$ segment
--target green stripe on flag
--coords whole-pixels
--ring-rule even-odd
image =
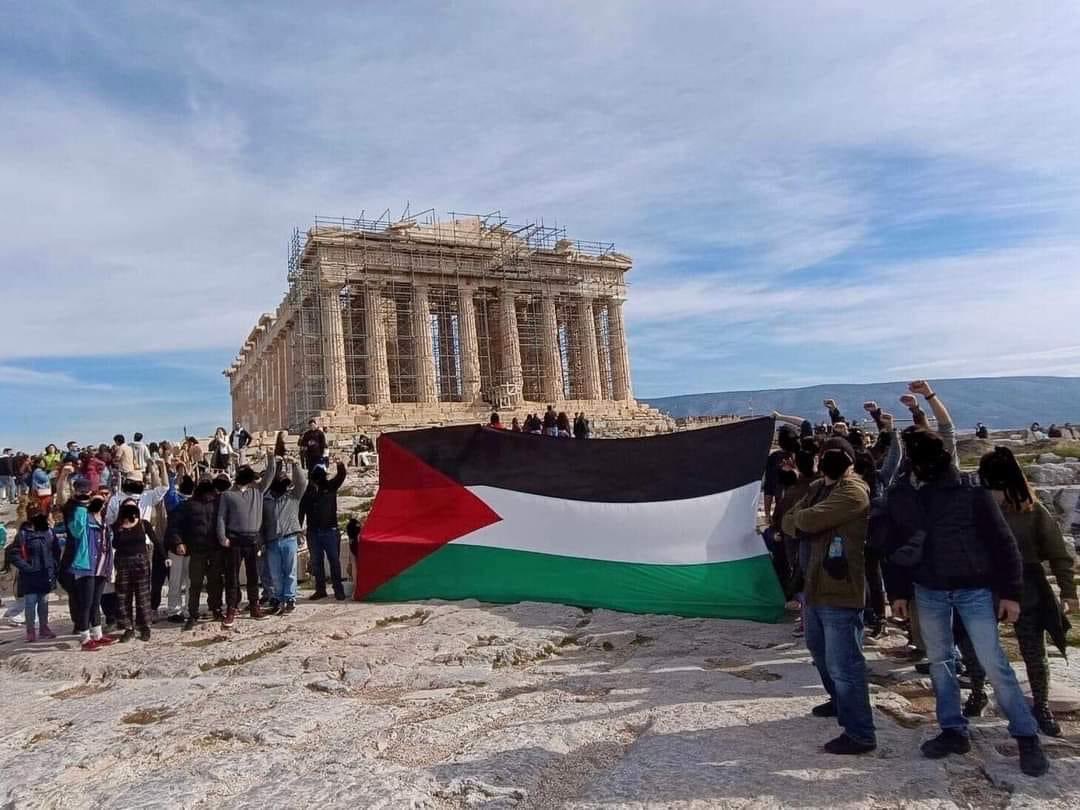
[[[539,601],[640,613],[668,614],[692,617],[714,617],[776,622],[784,615],[784,599],[768,555],[720,563],[689,565],[665,565],[617,562],[449,543],[375,590],[366,598],[370,601],[407,601],[425,599],[473,599],[497,603]]]

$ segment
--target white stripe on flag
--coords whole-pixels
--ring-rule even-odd
[[[501,521],[459,538],[453,543],[592,559],[632,563],[684,565],[734,561],[765,554],[763,542],[756,530],[756,507],[761,485],[756,481],[733,490],[702,497],[671,501],[618,503],[591,502],[546,497],[486,486],[476,486],[467,488],[500,515]]]

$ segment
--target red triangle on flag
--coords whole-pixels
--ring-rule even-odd
[[[374,506],[363,527],[358,553],[355,598],[362,598],[449,542],[503,519],[483,501],[460,484],[427,464],[386,436],[381,436],[378,443],[380,482]]]

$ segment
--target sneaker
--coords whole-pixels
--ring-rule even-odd
[[[285,614],[291,613],[296,610],[296,605],[294,600],[290,599],[285,602],[284,609]]]
[[[1045,735],[1051,737],[1060,737],[1062,733],[1061,728],[1053,716],[1047,705],[1042,705],[1033,707],[1033,713],[1041,731]]]
[[[285,602],[277,602],[275,605],[271,615],[280,616],[285,615],[287,611]]]
[[[124,631],[119,640],[120,643],[125,643],[129,642],[134,639],[135,635],[134,630],[129,628]]]
[[[167,621],[171,623],[178,624],[182,624],[186,621],[184,617],[180,614],[176,614],[168,617]]]
[[[811,712],[813,716],[821,718],[831,718],[837,716],[837,710],[834,701],[830,699],[824,703],[814,707]]]
[[[189,616],[184,622],[182,629],[182,631],[192,631],[195,626],[196,621]]]
[[[224,623],[226,619],[225,613],[220,609],[216,609],[212,611],[212,618],[214,622]]]
[[[32,627],[27,627],[26,632],[26,642],[32,643],[37,641],[37,635],[36,630]]]
[[[222,619],[222,627],[226,629],[232,628],[235,623],[235,610],[230,607]]]
[[[258,603],[253,603],[249,608],[250,617],[255,620],[260,620],[265,618],[265,615],[262,609]]]
[[[151,637],[151,631],[149,627],[145,627],[140,629],[139,634],[139,639],[144,642],[148,642]]]
[[[308,597],[308,601],[316,601],[327,598],[328,594],[324,591],[316,591]]]
[[[977,718],[982,716],[984,710],[988,704],[988,698],[985,692],[981,690],[973,690],[969,695],[963,709],[963,715],[968,718]]]
[[[923,743],[920,748],[924,756],[930,759],[940,759],[952,754],[967,754],[971,749],[970,741],[966,735],[954,729],[945,729],[936,737]]]
[[[276,599],[270,599],[267,608],[268,608],[267,613],[269,615],[273,615],[278,613],[281,606],[281,602]]]
[[[1019,750],[1020,769],[1026,776],[1038,777],[1046,774],[1049,769],[1049,762],[1041,747],[1038,736],[1016,737]]]
[[[348,598],[344,592],[335,592],[335,599],[338,601],[344,601]]]
[[[47,625],[43,625],[40,630],[39,635],[41,639],[54,639],[58,637]]]
[[[876,743],[861,742],[850,737],[845,733],[832,740],[824,744],[823,748],[828,753],[838,755],[859,755],[871,752],[876,749]]]
[[[91,652],[96,651],[101,648],[101,646],[98,641],[90,639],[80,644],[82,651]]]
[[[96,640],[98,646],[102,647],[110,645],[117,640],[113,637],[107,634]]]

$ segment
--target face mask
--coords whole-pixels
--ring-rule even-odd
[[[785,487],[794,485],[798,479],[796,472],[789,470],[780,470],[778,476],[780,483]]]
[[[100,512],[104,505],[104,501],[99,498],[91,499],[88,505],[88,509],[91,513],[95,513]]]
[[[851,461],[846,454],[840,451],[829,451],[822,456],[819,462],[819,468],[826,477],[832,480],[839,480],[851,465]]]

